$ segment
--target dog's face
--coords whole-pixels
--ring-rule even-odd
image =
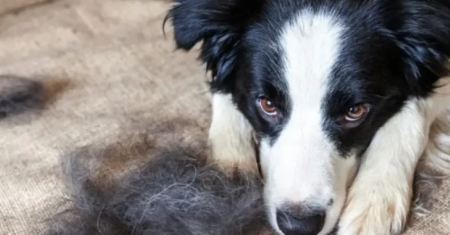
[[[445,70],[444,40],[447,32],[437,26],[419,29],[434,16],[428,12],[426,20],[419,12],[426,8],[422,1],[360,1],[230,0],[184,0],[170,12],[174,23],[176,40],[179,47],[189,49],[198,41],[203,40],[201,57],[213,73],[212,89],[216,92],[231,93],[238,108],[251,124],[258,138],[262,170],[266,180],[265,195],[270,220],[275,229],[286,234],[324,234],[332,230],[343,207],[347,187],[356,171],[359,160],[379,129],[402,108],[404,102],[415,97],[428,95],[436,81]],[[432,3],[427,3],[429,8],[437,7]]]
[[[252,27],[247,33],[242,41],[245,52],[245,58],[241,60],[236,73],[236,84],[233,92],[237,105],[251,123],[259,139],[261,165],[266,180],[265,195],[272,224],[280,226],[280,230],[289,230],[290,216],[303,219],[311,226],[308,230],[318,232],[326,218],[324,231],[330,232],[337,220],[345,200],[346,189],[356,170],[359,157],[364,151],[377,131],[384,122],[400,109],[406,95],[403,90],[408,84],[398,78],[403,76],[400,67],[402,62],[398,56],[400,50],[390,38],[381,34],[369,26],[363,27],[364,22],[350,22],[344,17],[331,11],[316,12],[307,8],[294,11],[288,10],[282,14],[286,18],[275,20],[270,18]]]

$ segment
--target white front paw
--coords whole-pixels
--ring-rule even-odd
[[[401,233],[405,224],[409,210],[411,193],[409,185],[400,186],[397,181],[397,187],[393,187],[392,182],[389,184],[379,184],[380,182],[361,182],[355,182],[348,195],[345,207],[338,226],[338,235],[393,235]]]

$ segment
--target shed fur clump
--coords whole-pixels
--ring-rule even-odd
[[[120,144],[116,143],[102,148],[90,146],[79,149],[62,157],[62,168],[72,204],[69,209],[57,214],[49,223],[50,227],[44,234],[49,235],[156,235],[239,235],[260,234],[262,229],[267,228],[262,197],[262,184],[259,177],[238,172],[231,177],[207,162],[208,151],[205,143],[172,133],[182,127],[163,128],[160,126],[149,133],[124,138]],[[105,170],[104,165],[114,165],[112,161],[122,167],[122,172],[111,172],[112,166]],[[139,167],[131,168],[123,167],[130,162]],[[127,158],[126,162],[119,162],[122,157]],[[136,156],[129,156],[132,152]],[[128,173],[125,169],[131,169]]]

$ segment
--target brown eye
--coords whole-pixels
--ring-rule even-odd
[[[354,122],[359,120],[364,117],[368,110],[368,109],[365,105],[361,104],[361,105],[354,106],[350,108],[345,116],[345,120],[349,122]]]
[[[270,116],[278,115],[277,114],[277,109],[273,102],[269,99],[266,97],[262,97],[258,98],[258,103],[261,110],[266,114]]]

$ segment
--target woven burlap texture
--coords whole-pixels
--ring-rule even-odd
[[[145,0],[0,0],[0,74],[15,74],[43,81],[47,91],[45,110],[0,121],[0,234],[13,235],[36,234],[35,223],[51,216],[52,210],[45,210],[65,194],[58,176],[58,158],[64,151],[116,135],[124,125],[156,116],[172,116],[181,115],[197,119],[206,128],[209,122],[209,104],[206,94],[206,74],[195,60],[195,53],[175,52],[170,27],[167,28],[167,40],[162,33],[162,21],[169,6],[169,1]],[[446,180],[442,187],[433,193],[434,208],[431,214],[419,219],[410,225],[406,235],[435,235],[450,234],[450,181]]]

